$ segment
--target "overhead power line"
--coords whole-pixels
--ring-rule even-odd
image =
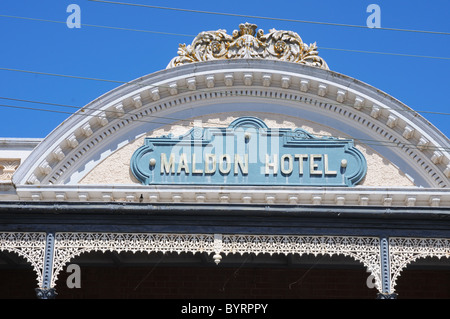
[[[98,111],[98,109],[91,108],[85,107],[80,107],[71,105],[54,103],[50,103],[46,102],[29,100],[4,97],[0,97],[0,99],[2,99],[12,101],[30,103],[44,105],[63,107],[67,108],[71,108],[79,110],[82,112],[91,110],[94,111]],[[177,118],[152,115],[146,115],[149,117],[163,119],[179,121],[191,121],[189,120],[185,120]],[[23,107],[16,107],[22,109],[27,109],[39,111],[39,110],[52,112],[53,110],[33,108]],[[55,109],[55,112],[66,114],[70,114],[72,115],[74,113],[62,111],[56,111]],[[113,114],[117,112],[113,111],[104,110],[103,112]],[[9,105],[6,107],[15,107],[10,105]],[[130,114],[132,113],[126,112],[124,113],[126,114]]]
[[[385,141],[378,140],[372,139],[368,139],[353,137],[353,139],[361,142],[362,144],[370,146],[398,147],[407,147],[410,149],[420,149],[416,144],[408,143]],[[18,109],[27,110],[47,112],[53,113],[74,115],[72,112],[69,112],[28,107],[10,105],[6,104],[0,104],[0,107],[7,108],[14,108]],[[195,127],[195,124],[191,124],[191,120],[172,118],[173,121],[188,122],[190,124],[176,124],[178,125],[188,127]],[[167,125],[174,124],[170,122],[147,121],[137,119],[133,121],[140,122]],[[430,150],[449,151],[450,153],[450,148],[432,146],[424,147]],[[77,113],[75,115],[80,116],[92,117],[96,115],[93,115],[83,113]],[[326,135],[322,134],[314,134],[315,136],[320,137],[333,137],[338,138],[340,137]],[[152,116],[150,117],[165,119],[161,117],[156,116]],[[209,122],[207,124],[215,124]],[[169,120],[170,118],[164,118]]]
[[[358,141],[362,144],[369,146],[397,147],[404,148],[402,147],[407,147],[410,149],[418,149],[422,150],[425,148],[420,148],[415,144],[398,142],[384,141],[373,139],[368,139],[353,137],[354,140]],[[41,111],[53,113],[65,114],[69,114],[73,115],[72,113],[68,112],[36,108],[16,106],[3,104],[0,104],[0,107],[14,108],[21,109],[37,111]],[[152,121],[138,120],[133,120],[136,122],[151,123],[156,124],[167,125],[174,124],[171,122],[161,122],[153,120]],[[177,125],[193,128],[196,125],[190,123],[190,120],[180,119],[175,119],[174,117],[173,121],[188,122],[190,124],[181,124],[177,123]],[[450,152],[450,148],[432,146],[428,146],[424,149],[431,150],[446,151]],[[321,134],[313,134],[317,137],[330,137],[341,138],[333,136]],[[84,116],[91,117],[95,115],[92,115],[81,113],[77,113],[76,116]],[[151,116],[157,118],[162,118],[157,116]],[[210,122],[209,122],[206,124],[215,124]]]
[[[6,104],[0,104],[0,107],[27,110],[45,112],[63,114],[73,115],[82,116],[92,117],[96,115],[94,115],[83,113],[77,113],[75,114],[71,112],[63,111],[53,110],[38,108],[19,106],[12,105]],[[134,120],[138,122],[150,123],[163,124],[163,125],[172,124],[169,122],[146,121],[144,121],[146,120]],[[151,116],[157,118],[162,118],[163,120],[163,117]],[[182,121],[189,121],[187,120],[179,120]],[[187,125],[183,125],[181,126],[185,126]],[[107,112],[109,111],[104,111]],[[173,119],[176,120],[178,119]]]
[[[29,100],[4,97],[0,97],[0,99],[23,102],[65,107],[72,108],[76,108],[82,112],[75,114],[71,112],[38,108],[11,105],[7,104],[0,104],[0,107],[8,108],[12,108],[24,110],[38,111],[62,114],[93,117],[95,115],[83,113],[83,110],[92,110],[97,111],[97,109],[88,108],[84,107],[82,108],[75,106],[65,104],[49,103],[46,102]],[[420,149],[416,144],[410,143],[395,142],[353,137],[355,140],[359,141],[363,144],[371,146],[404,147],[415,149]],[[188,119],[183,119],[171,117],[166,117],[155,115],[146,115],[146,117],[153,118],[157,120],[163,120],[172,121],[172,122],[161,122],[153,120],[135,119],[136,122],[159,124],[166,125],[171,124],[174,122],[184,122],[189,124],[176,124],[178,125],[188,127],[195,127],[195,124],[192,124],[192,120]],[[425,148],[427,149],[445,151],[450,151],[450,148],[431,146]],[[223,123],[212,122],[208,122],[207,125],[223,125]],[[321,134],[313,134],[318,137],[330,137],[329,135]],[[112,114],[117,113],[114,111],[103,110],[108,114]],[[124,114],[130,115],[130,112],[125,112]],[[443,113],[446,115],[450,115],[450,113]]]
[[[369,54],[388,55],[403,57],[426,58],[431,59],[446,60],[450,60],[450,57],[429,56],[425,55],[419,55],[399,53],[377,51],[361,50],[352,49],[336,48],[318,46],[318,50],[330,50],[348,52]],[[196,35],[177,33],[165,32],[150,30],[146,30],[129,28],[99,25],[81,23],[81,26],[86,27],[91,27],[109,29],[125,31],[139,32],[155,34],[186,37],[195,38]],[[60,21],[44,19],[17,16],[5,15],[0,15],[0,17],[26,20],[55,23],[62,24],[66,24],[66,21]]]
[[[122,84],[126,84],[131,82],[114,80],[95,78],[80,76],[69,75],[52,73],[26,70],[7,68],[0,68],[0,70],[19,72],[34,74],[45,75],[50,76],[63,77],[77,79],[97,81],[108,82]],[[415,113],[421,113],[439,115],[450,115],[450,113],[430,111],[408,110],[395,110],[399,111]],[[145,85],[146,87],[153,88],[170,88],[169,86],[159,85],[158,86],[154,85]],[[38,102],[34,102],[30,101],[28,102],[34,103],[52,105],[52,103]],[[134,85],[139,86],[144,86],[139,83],[133,83]],[[0,98],[4,99],[8,99],[15,100],[10,98],[4,98],[0,97]],[[53,104],[56,106],[65,106],[60,104],[61,105]],[[75,106],[67,106],[69,107],[73,107],[80,108]],[[202,91],[201,89],[197,91]],[[188,89],[185,90],[188,91]]]
[[[269,17],[249,15],[228,13],[220,12],[216,12],[200,10],[187,9],[168,7],[150,5],[142,4],[130,3],[113,1],[99,0],[88,0],[92,2],[111,4],[126,5],[130,6],[141,7],[156,9],[176,11],[184,12],[226,16],[247,18],[256,19],[271,20],[287,22],[291,22],[313,24],[344,27],[360,28],[367,29],[367,26],[347,24],[326,22],[311,21],[294,19],[280,18]],[[446,35],[450,35],[450,32],[435,31],[417,30],[409,29],[391,28],[387,28],[379,27],[381,28],[374,28],[379,30],[396,31],[407,32],[420,33],[433,34]]]
[[[127,31],[141,32],[146,33],[177,36],[190,37],[195,37],[195,35],[176,33],[164,32],[160,31],[146,30],[129,28],[119,27],[100,25],[82,23],[79,25],[86,27],[91,27],[109,29]],[[0,15],[0,17],[19,19],[26,20],[44,22],[46,22],[62,24],[66,25],[66,21],[48,20],[49,19],[34,18],[18,16],[6,15]]]
[[[130,83],[130,82],[114,80],[95,78],[80,76],[53,73],[34,71],[17,69],[7,68],[1,68],[0,66],[0,70],[19,72],[42,75],[50,76],[63,77],[67,78],[87,80],[107,82],[113,83],[124,84]],[[405,109],[406,110],[394,110],[396,111],[405,112],[418,113],[438,115],[450,115],[450,113],[442,112],[429,111],[413,110],[414,109],[409,110]],[[80,107],[57,104],[35,101],[23,100],[4,97],[0,97],[0,99],[7,99],[26,102],[59,106],[71,107],[80,109]],[[145,85],[146,87],[153,88],[170,88],[169,86],[159,85],[158,86],[154,85]],[[133,85],[140,86],[145,86],[139,83],[133,83]],[[186,91],[190,91],[187,88]],[[202,91],[200,88],[198,91]]]
[[[26,73],[51,76],[64,77],[69,78],[86,80],[101,81],[106,82],[124,84],[129,82],[112,80],[96,78],[87,77],[70,75],[52,73],[36,71],[24,70],[20,69],[6,68],[1,68],[0,66],[0,70]]]
[[[318,46],[318,49],[323,50],[346,51],[345,52],[366,53],[370,54],[389,55],[405,57],[423,58],[436,59],[446,60],[450,60],[450,57],[438,57],[432,56],[418,55],[410,54],[398,53],[386,52],[374,51],[360,50],[346,49],[330,48]]]
[[[89,108],[76,106],[72,105],[62,104],[47,102],[15,98],[5,97],[0,96],[0,99],[22,102],[37,104],[45,105],[62,107],[79,109],[88,110],[98,110]],[[450,113],[446,112],[427,111],[408,109],[400,110],[398,109],[394,111],[412,113],[422,113],[426,114],[439,115],[450,116]],[[153,88],[159,87],[157,88],[171,88],[168,86],[149,86]],[[197,91],[202,92],[202,91],[207,92],[207,90],[197,89]],[[259,98],[268,98],[263,96],[262,96],[261,96],[255,98]],[[168,119],[175,119],[173,118],[162,117]],[[187,89],[186,88],[186,92],[191,90]],[[393,110],[392,108],[387,110]],[[341,102],[337,104],[342,104]],[[175,120],[180,120],[179,118]]]

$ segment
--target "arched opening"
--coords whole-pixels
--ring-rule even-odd
[[[201,253],[161,253],[99,252],[91,252],[80,255],[69,262],[57,277],[56,286],[58,298],[65,299],[75,298],[150,299],[217,299],[230,298],[253,299],[280,299],[285,298],[294,299],[309,298],[326,299],[349,298],[362,298],[375,299],[378,292],[376,288],[369,288],[367,284],[369,275],[364,266],[350,257],[321,255],[306,255],[258,254],[228,255],[223,257],[219,265],[214,264],[213,256]],[[71,274],[66,271],[68,264],[76,264],[80,266],[81,274],[81,288],[68,288],[66,281]]]
[[[36,274],[31,264],[23,257],[14,252],[4,251],[0,251],[0,280],[2,289],[0,289],[0,299],[35,299],[36,295],[35,290],[38,286]]]
[[[448,258],[426,257],[428,258],[421,258],[407,266],[400,274],[395,289],[399,299],[446,299],[450,298],[450,259]]]

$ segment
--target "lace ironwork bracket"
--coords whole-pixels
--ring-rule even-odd
[[[13,232],[4,232],[0,234],[0,250],[5,251],[13,252],[26,259],[31,265],[37,276],[38,285],[41,286],[43,281],[43,274],[45,253],[46,241],[46,233],[35,233],[33,232],[29,233]]]
[[[389,251],[391,279],[390,281],[391,285],[390,291],[393,292],[401,272],[411,263],[421,258],[432,257],[437,257],[440,259],[444,257],[450,258],[450,239],[428,238],[405,238],[393,237],[389,239]]]

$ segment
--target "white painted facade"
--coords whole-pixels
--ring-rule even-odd
[[[190,129],[197,120],[206,126],[225,126],[240,115],[256,115],[264,119],[272,128],[286,128],[301,127],[313,134],[319,135],[352,138],[369,161],[367,177],[357,188],[344,190],[316,188],[303,189],[301,196],[290,196],[298,191],[291,188],[264,188],[258,191],[248,190],[252,202],[264,202],[266,197],[273,197],[275,203],[366,205],[450,206],[450,194],[448,190],[450,170],[450,158],[448,152],[448,139],[422,117],[395,99],[364,83],[331,71],[287,62],[255,60],[227,60],[196,63],[162,71],[146,76],[122,86],[95,100],[73,115],[42,141],[17,170],[12,181],[18,193],[10,199],[33,200],[105,200],[134,201],[142,192],[146,201],[181,202],[200,202],[196,193],[208,195],[203,199],[210,203],[225,201],[226,196],[218,196],[216,190],[208,188],[192,191],[171,186],[141,187],[127,169],[131,155],[142,143],[144,137],[171,133],[178,136]],[[239,203],[244,201],[232,195],[236,188],[221,188],[221,193],[229,193],[228,201]],[[182,193],[181,197],[172,195]]]
[[[289,209],[299,207],[371,207],[388,215],[390,207],[450,208],[450,144],[449,139],[417,113],[399,101],[369,85],[339,73],[311,66],[282,61],[255,59],[231,59],[186,64],[147,75],[114,89],[93,101],[67,119],[42,141],[35,140],[24,149],[15,148],[20,143],[5,139],[0,145],[0,161],[20,159],[20,163],[12,178],[1,181],[0,202],[39,203],[68,202],[82,205],[87,203],[162,204],[219,205],[236,204],[249,207],[253,205],[285,207]],[[356,147],[366,156],[368,167],[366,178],[356,187],[243,186],[141,185],[130,173],[130,159],[135,150],[143,145],[144,138],[171,134],[182,135],[195,125],[225,127],[240,116],[257,116],[271,128],[301,128],[315,135],[354,139]],[[255,244],[250,252],[300,253],[345,254],[361,261],[376,278],[378,291],[387,294],[392,293],[399,273],[409,262],[425,256],[449,256],[448,239],[435,238],[427,240],[396,237],[321,236],[316,239],[339,243],[343,240],[349,247],[323,244],[320,249],[309,242],[312,237],[284,235],[275,239],[265,234],[242,236],[242,241]],[[97,250],[126,251],[132,249],[121,239],[143,236],[137,251],[177,251],[178,244],[191,247],[186,252],[205,251],[214,255],[214,261],[221,262],[221,254],[249,252],[242,247],[229,248],[222,238],[234,238],[229,243],[239,245],[233,234],[154,234],[158,240],[150,247],[145,238],[153,234],[100,232],[96,235],[111,239],[106,244],[90,233],[57,232],[50,240],[42,233],[37,233],[37,250],[43,249],[45,240],[54,242],[53,262],[44,263],[42,252],[30,255],[42,289],[52,288],[60,270],[66,262],[81,252]],[[22,235],[14,234],[0,242],[0,249],[24,252],[29,242],[17,240]],[[387,260],[379,254],[390,246],[394,250],[390,258],[392,274],[385,273]],[[284,250],[278,251],[278,242],[292,242]],[[52,269],[53,278],[42,275],[46,266]],[[167,238],[172,238],[174,244],[167,248]],[[304,240],[308,241],[305,246],[297,246]],[[203,240],[205,245],[195,246]]]

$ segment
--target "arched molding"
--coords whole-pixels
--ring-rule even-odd
[[[335,72],[286,62],[249,60],[231,60],[196,63],[154,73],[117,88],[92,102],[65,121],[41,143],[18,169],[12,180],[19,189],[21,185],[75,184],[97,164],[113,152],[140,136],[159,127],[196,116],[234,110],[262,110],[298,117],[328,125],[367,144],[415,179],[416,186],[439,188],[447,188],[450,169],[449,140],[417,113],[388,95],[368,85]],[[195,89],[192,89],[192,79],[195,79]]]
[[[42,286],[43,280],[44,261],[46,241],[46,233],[38,233],[4,232],[0,234],[0,250],[13,252],[26,259],[31,265],[36,274],[36,277],[39,287]]]
[[[276,236],[258,235],[198,234],[172,234],[150,233],[55,233],[55,252],[53,262],[53,273],[51,287],[54,288],[58,275],[65,265],[75,257],[87,252],[99,251],[104,252],[108,251],[121,252],[125,251],[134,252],[153,252],[200,253],[214,254],[213,259],[217,264],[223,259],[221,255],[250,253],[258,255],[267,253],[288,255],[288,254],[338,255],[349,256],[362,263],[375,278],[375,285],[381,292],[380,247],[378,238],[372,237],[324,236],[298,236],[280,235]]]
[[[391,284],[390,291],[394,293],[397,281],[401,274],[401,273],[408,265],[421,258],[432,257],[436,257],[440,259],[444,257],[450,258],[450,239],[440,238],[405,238],[393,237],[389,239],[389,252],[391,280],[390,281]]]

